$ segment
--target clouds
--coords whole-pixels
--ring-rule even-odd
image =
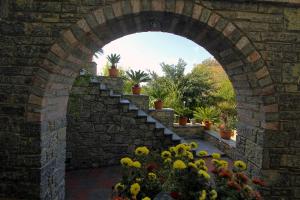
[[[142,33],[132,34],[115,40],[108,44],[103,48],[104,52],[104,55],[100,55],[98,59],[94,58],[97,64],[98,68],[98,73],[102,71],[101,68],[105,65],[106,61],[106,56],[112,53],[117,53],[121,55],[121,59],[119,65],[126,69],[131,69],[136,70],[140,69],[145,70],[149,69],[158,73],[158,74],[162,74],[160,63],[163,62],[170,64],[176,64],[179,58],[184,59],[188,64],[186,71],[190,71],[194,63],[199,63],[203,60],[211,56],[206,50],[189,40],[179,36],[172,34],[157,32],[148,32]]]

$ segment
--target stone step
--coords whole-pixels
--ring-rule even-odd
[[[105,84],[101,83],[99,89],[102,90],[108,90],[107,86]]]
[[[120,101],[120,105],[121,104],[129,105],[130,103],[130,101],[126,99],[121,99]]]

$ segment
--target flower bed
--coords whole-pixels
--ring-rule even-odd
[[[213,168],[208,170],[207,164],[203,157],[208,154],[204,151],[198,152],[199,159],[196,159],[192,150],[197,148],[197,144],[193,142],[189,144],[180,144],[174,147],[170,147],[168,151],[159,152],[151,151],[146,147],[138,147],[135,151],[135,156],[132,158],[126,157],[121,159],[122,169],[122,180],[114,186],[113,200],[149,200],[154,199],[157,195],[162,193],[167,194],[174,199],[183,200],[221,200],[225,199],[240,200],[244,199],[251,200],[256,200],[261,199],[259,192],[255,188],[259,186],[264,186],[264,182],[257,178],[251,180],[245,173],[247,166],[243,161],[235,161],[232,169],[228,169],[228,162],[221,159],[220,155],[216,153],[212,155],[213,159],[211,161]]]

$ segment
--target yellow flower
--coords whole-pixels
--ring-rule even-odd
[[[132,184],[130,188],[130,192],[133,196],[137,196],[137,195],[140,191],[140,185],[137,183],[133,183],[135,184]]]
[[[133,162],[131,159],[132,158],[126,157],[124,158],[122,158],[121,161],[120,161],[123,166],[132,166]]]
[[[190,145],[191,149],[197,149],[198,148],[198,144],[195,142],[191,142]]]
[[[153,180],[157,179],[157,175],[154,173],[150,172],[149,174],[148,172],[148,176],[149,180]]]
[[[196,164],[198,168],[204,165],[205,165],[205,161],[202,159],[198,159],[200,160],[195,161],[195,165]]]
[[[215,200],[218,196],[218,195],[216,191],[217,190],[211,190],[209,194],[210,195],[210,199],[213,200]]]
[[[173,164],[173,168],[176,169],[183,169],[187,168],[186,164],[181,160],[176,160]]]
[[[144,147],[137,147],[135,150],[135,154],[139,156],[144,155],[148,155],[150,151],[149,150],[147,147],[143,146]]]
[[[176,156],[181,156],[186,155],[186,145],[184,144],[178,144],[175,148]]]
[[[212,158],[216,159],[220,159],[221,157],[222,156],[218,153],[212,153]]]
[[[188,167],[195,168],[193,169],[198,169],[196,165],[197,164],[195,164],[191,162],[189,162],[188,165]]]
[[[136,168],[141,168],[141,163],[138,161],[136,161],[132,163],[132,166]]]
[[[207,166],[203,165],[204,166],[200,166],[199,169],[201,169],[205,171],[209,171],[208,170]]]
[[[122,191],[125,187],[122,183],[117,183],[114,187],[114,189],[118,191]]]
[[[213,164],[216,166],[221,166],[220,161],[216,159],[212,159],[211,162]]]
[[[191,160],[195,159],[194,158],[193,154],[192,153],[188,151],[187,153],[187,157]]]
[[[210,176],[206,171],[202,170],[199,170],[198,173],[201,177],[203,177],[207,180],[211,179],[210,178]]]
[[[151,198],[147,197],[145,197],[141,200],[151,200]]]
[[[241,170],[246,170],[247,166],[246,163],[240,160],[236,161],[235,160],[234,165],[235,167]]]
[[[199,195],[199,200],[205,200],[206,198],[206,190],[202,190],[200,197]]]
[[[184,143],[185,149],[186,151],[190,151],[191,150],[191,146],[188,144]]]
[[[207,151],[201,150],[203,151],[199,151],[197,154],[199,157],[203,157],[208,155]]]
[[[221,167],[226,168],[228,167],[228,162],[224,160],[220,160],[220,162],[219,162],[221,166]]]
[[[168,158],[164,160],[164,164],[168,164],[172,162],[172,159],[170,158]]]
[[[170,147],[169,150],[171,152],[176,152],[176,148],[174,147]]]
[[[161,154],[161,157],[165,159],[168,158],[172,157],[171,156],[171,152],[167,151],[163,151]]]

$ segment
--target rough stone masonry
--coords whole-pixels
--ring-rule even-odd
[[[1,165],[0,184],[0,198],[27,199],[64,199],[64,173],[66,133],[66,114],[68,98],[73,82],[84,63],[90,60],[95,51],[114,39],[133,33],[147,31],[163,31],[183,36],[206,48],[222,65],[232,81],[237,95],[239,123],[237,142],[237,158],[245,160],[249,166],[249,172],[254,175],[264,176],[269,186],[265,192],[265,197],[273,199],[300,199],[300,122],[300,94],[299,90],[300,64],[300,9],[298,0],[236,0],[133,0],[44,0],[1,0],[0,5],[0,161]]]

